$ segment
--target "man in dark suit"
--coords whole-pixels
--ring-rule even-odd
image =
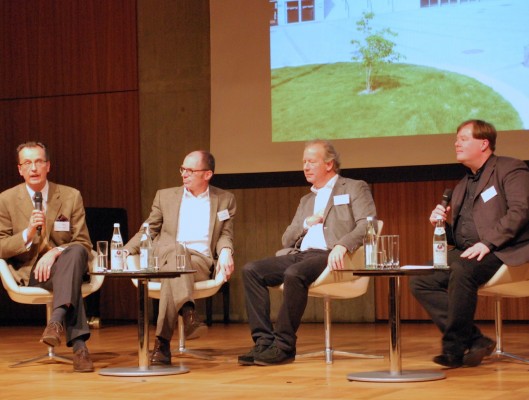
[[[296,333],[307,303],[309,287],[328,265],[335,269],[343,269],[345,252],[352,252],[361,246],[367,223],[367,216],[376,216],[376,211],[369,187],[365,182],[344,178],[339,175],[340,162],[338,154],[329,141],[316,140],[306,144],[303,156],[303,170],[307,181],[312,184],[311,192],[302,198],[292,222],[287,228],[282,238],[283,249],[274,257],[248,263],[243,270],[243,278],[246,300],[246,305],[251,333],[255,346],[246,354],[239,356],[238,361],[240,365],[271,365],[287,363],[294,360],[296,352]],[[268,287],[284,284],[284,295],[274,330],[270,318],[270,301]]]
[[[452,208],[452,225],[448,230],[454,246],[448,253],[449,270],[437,270],[432,275],[415,277],[410,280],[411,291],[429,314],[442,333],[442,353],[432,360],[445,367],[476,366],[495,349],[496,342],[482,334],[474,322],[478,287],[489,280],[504,263],[513,267],[529,261],[529,169],[523,161],[494,155],[497,132],[492,124],[479,120],[464,121],[458,128],[455,145],[456,157],[467,169],[467,174],[453,190],[452,206],[437,205],[430,217],[430,222],[435,225],[436,217],[440,215],[444,221]]]
[[[211,153],[204,151],[194,151],[186,156],[180,169],[183,181],[183,186],[159,190],[156,194],[149,217],[145,222],[149,223],[150,233],[153,239],[154,254],[159,257],[160,267],[176,266],[176,254],[181,251],[176,242],[185,242],[191,267],[196,270],[197,274],[185,274],[177,278],[162,280],[160,298],[160,305],[156,331],[156,338],[151,364],[171,364],[170,342],[177,323],[178,314],[183,315],[185,338],[197,338],[207,330],[206,325],[200,322],[195,312],[193,293],[194,282],[209,279],[216,258],[216,271],[222,270],[225,279],[229,279],[234,270],[233,253],[233,220],[236,210],[236,202],[233,194],[208,184],[215,171],[215,160]],[[142,229],[124,247],[129,254],[138,254]]]
[[[85,212],[81,195],[77,189],[49,182],[46,177],[50,170],[50,161],[46,146],[38,142],[26,142],[17,147],[19,173],[26,182],[0,193],[0,258],[6,259],[15,278],[20,285],[38,286],[53,291],[53,311],[47,326],[42,335],[41,342],[50,346],[60,345],[62,330],[66,330],[67,345],[74,348],[73,369],[77,372],[89,372],[94,370],[85,342],[90,336],[81,290],[84,275],[87,271],[87,262],[90,257],[92,248],[85,220]],[[33,203],[36,191],[42,194],[42,211]]]

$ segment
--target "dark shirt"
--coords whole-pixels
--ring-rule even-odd
[[[490,157],[475,174],[469,169],[467,169],[466,179],[467,179],[465,195],[463,201],[454,229],[454,238],[456,246],[459,250],[464,250],[481,241],[473,217],[473,205],[475,200],[477,187],[483,171]],[[483,243],[491,249],[491,243]]]

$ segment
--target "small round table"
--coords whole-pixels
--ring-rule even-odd
[[[445,374],[439,371],[417,370],[402,371],[401,361],[400,340],[400,276],[420,275],[433,273],[434,269],[431,267],[427,268],[418,266],[405,266],[399,269],[375,269],[371,270],[365,269],[353,270],[354,275],[361,276],[388,277],[389,281],[388,303],[389,343],[390,348],[389,355],[390,366],[389,371],[376,371],[356,373],[351,373],[346,376],[349,381],[380,382],[408,382],[427,381],[445,379]]]
[[[183,366],[150,366],[148,349],[149,337],[148,298],[148,280],[155,279],[174,278],[179,277],[184,274],[195,273],[197,270],[173,271],[148,269],[144,270],[130,270],[116,271],[108,270],[91,272],[91,274],[98,275],[102,275],[106,278],[117,278],[121,279],[125,278],[138,280],[138,341],[139,345],[138,350],[139,363],[138,367],[126,367],[104,368],[99,371],[99,375],[110,376],[156,376],[181,374],[189,372],[189,369]]]

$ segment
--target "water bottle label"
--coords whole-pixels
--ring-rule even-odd
[[[446,243],[444,242],[434,242],[433,247],[433,262],[434,266],[439,266],[446,267],[447,265],[447,250]]]
[[[123,251],[120,249],[112,249],[111,252],[111,270],[123,270]]]

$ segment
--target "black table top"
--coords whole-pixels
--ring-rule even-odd
[[[182,271],[154,270],[156,269],[145,269],[143,270],[121,270],[123,271],[116,270],[94,271],[90,272],[90,274],[97,275],[102,275],[109,278],[114,277],[145,279],[169,278],[178,277],[184,274],[196,273],[196,270],[189,269]]]
[[[425,275],[433,273],[435,269],[431,267],[430,268],[422,267],[405,266],[404,268],[392,269],[354,269],[342,270],[345,271],[352,271],[353,275],[362,276],[398,276],[421,275]]]

